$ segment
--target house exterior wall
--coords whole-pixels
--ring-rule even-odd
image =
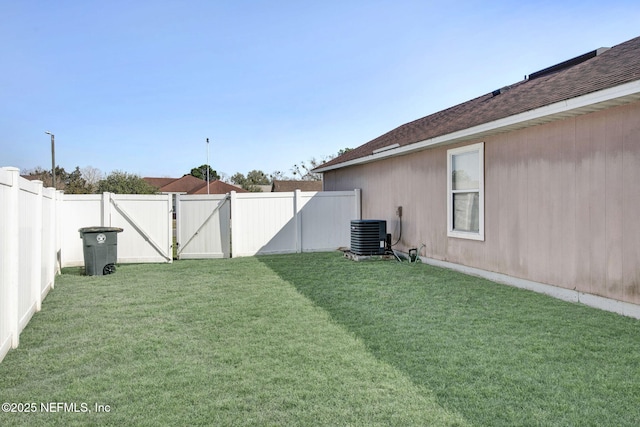
[[[433,148],[376,162],[324,172],[324,190],[362,189],[362,219],[386,219],[393,243],[399,238],[400,225],[396,213],[397,206],[403,206],[401,239],[396,247],[404,251],[426,245],[420,255],[636,304],[640,303],[640,162],[640,102],[450,146]],[[447,149],[484,141],[485,203],[485,241],[476,241],[447,237]]]

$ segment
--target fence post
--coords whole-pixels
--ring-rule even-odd
[[[61,224],[62,212],[64,200],[63,197],[63,190],[56,190],[55,193],[55,255],[56,260],[55,274],[60,274],[63,263],[62,243],[61,232],[62,225]]]
[[[356,189],[354,190],[355,198],[355,210],[354,215],[355,213],[355,217],[354,219],[358,220],[362,219],[361,216],[361,189]]]
[[[31,291],[35,298],[36,312],[41,310],[41,304],[42,300],[41,293],[42,271],[42,243],[43,221],[43,182],[39,180],[31,181],[37,186],[37,191],[33,210],[29,214],[32,218],[32,222],[31,226],[33,231],[32,235],[33,243],[33,251],[30,255],[31,263],[31,267],[30,271],[31,275],[29,282],[31,287]]]
[[[179,195],[167,194],[168,200],[168,208],[170,213],[169,217],[168,228],[168,253],[171,254],[171,262],[173,262],[173,257],[174,249],[177,255],[177,248],[174,248],[174,215],[176,219],[176,228],[177,226],[177,221],[178,217],[173,205],[174,201]]]
[[[181,242],[183,242],[182,235],[183,228],[181,224],[182,216],[181,210],[182,208],[181,194],[177,194],[173,197],[175,197],[175,214],[176,220],[175,231],[176,235],[175,246],[176,244],[175,252],[177,255],[177,259],[180,259]]]
[[[102,195],[102,199],[101,204],[102,209],[101,222],[102,222],[101,226],[106,227],[111,227],[111,193],[105,191]]]
[[[3,208],[4,223],[6,234],[2,240],[2,256],[0,260],[2,267],[0,272],[5,288],[6,301],[0,301],[3,306],[3,317],[6,322],[11,340],[11,347],[16,348],[19,344],[18,294],[19,274],[19,176],[19,168],[7,167],[2,169],[10,174],[11,184],[7,193],[6,204]]]
[[[59,214],[58,193],[53,187],[51,192],[52,202],[50,215],[51,223],[51,229],[49,235],[52,242],[52,252],[49,256],[53,264],[50,269],[51,289],[53,289],[55,284],[55,277],[59,272],[58,258],[59,254],[59,244],[58,221],[60,217]]]
[[[43,188],[43,196],[50,200],[49,209],[45,211],[43,207],[43,223],[45,220],[45,214],[47,217],[47,224],[49,225],[47,229],[43,228],[42,243],[43,241],[43,257],[45,264],[43,267],[44,277],[44,286],[53,289],[53,284],[55,276],[55,262],[56,264],[55,253],[56,242],[55,235],[55,211],[56,207],[55,202],[55,189],[51,187]]]
[[[302,253],[302,227],[300,211],[301,209],[301,190],[297,188],[294,192],[294,199],[293,208],[295,231],[295,253]]]
[[[235,241],[236,249],[238,246],[239,239],[236,221],[234,217],[237,211],[237,200],[236,198],[237,192],[232,190],[230,193],[230,214],[231,220],[230,218],[231,230],[231,247],[229,255],[229,258],[233,258],[233,247]]]

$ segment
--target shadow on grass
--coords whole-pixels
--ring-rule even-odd
[[[342,257],[340,253],[259,256],[261,261],[315,304],[329,313],[334,320],[362,340],[372,354],[404,372],[416,384],[434,392],[443,407],[457,412],[476,425],[636,425],[640,412],[637,402],[640,395],[640,356],[638,352],[640,321],[535,294],[433,266],[394,262],[353,262]]]

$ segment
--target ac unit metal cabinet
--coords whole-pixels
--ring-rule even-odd
[[[386,221],[382,220],[351,220],[351,252],[357,255],[385,255],[386,231]]]

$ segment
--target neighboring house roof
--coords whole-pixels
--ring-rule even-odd
[[[209,183],[209,192],[207,193],[207,186],[205,185],[194,192],[189,194],[225,194],[234,191],[238,193],[245,193],[249,191],[231,184],[226,183],[219,180],[216,180]]]
[[[148,177],[142,178],[147,182],[157,188],[159,192],[164,193],[200,194],[207,194],[207,185],[206,181],[191,175],[185,175],[180,178],[158,178]],[[231,191],[235,191],[241,193],[247,191],[239,187],[218,180],[209,182],[209,194],[225,194]]]
[[[143,180],[147,182],[149,184],[158,189],[176,180],[176,178],[170,178],[162,177],[164,178],[148,177],[144,177]]]
[[[272,192],[291,192],[296,190],[307,191],[322,191],[322,181],[312,181],[290,180],[274,180],[272,184]]]
[[[183,193],[190,194],[202,187],[206,187],[206,181],[191,175],[185,175],[180,178],[150,178],[148,177],[142,178],[147,182],[157,188],[160,193]]]
[[[430,147],[521,128],[594,111],[625,103],[640,100],[640,36],[609,49],[602,48],[532,74],[525,80],[403,125],[316,168],[313,172],[321,172],[407,153]]]

